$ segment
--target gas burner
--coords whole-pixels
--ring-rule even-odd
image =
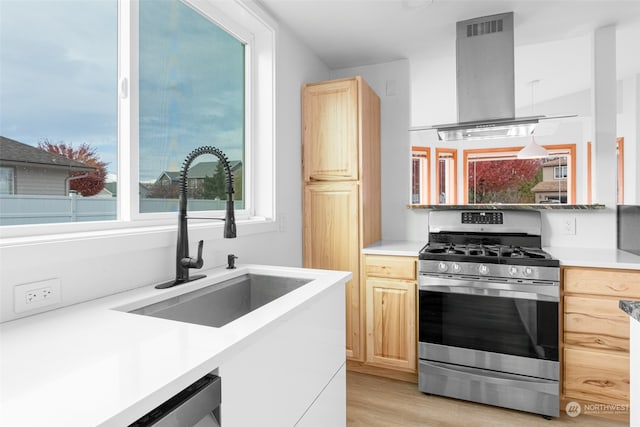
[[[508,258],[532,258],[545,259],[550,256],[540,249],[536,248],[532,248],[516,247],[510,246],[500,248],[500,256]]]
[[[489,257],[500,256],[500,249],[497,247],[489,247],[482,245],[477,246],[468,246],[466,250],[466,254],[470,256],[487,256]]]
[[[424,253],[437,254],[446,254],[461,255],[465,254],[464,249],[459,249],[452,243],[448,244],[439,245],[432,247],[429,245],[424,249]]]

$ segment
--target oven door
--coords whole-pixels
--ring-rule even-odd
[[[557,283],[530,284],[498,282],[485,278],[474,278],[462,280],[421,273],[419,291],[419,355],[421,359],[551,379],[558,379],[558,330],[559,300]]]

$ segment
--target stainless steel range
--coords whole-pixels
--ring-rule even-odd
[[[541,249],[541,216],[539,211],[517,210],[448,210],[429,212],[429,242],[419,253],[419,389],[425,393],[441,395],[536,413],[549,417],[559,415],[559,352],[558,327],[559,305],[559,262]]]

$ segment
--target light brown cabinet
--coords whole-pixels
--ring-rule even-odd
[[[622,408],[629,404],[629,327],[628,316],[618,308],[619,299],[640,299],[640,271],[574,267],[563,267],[563,403],[574,400],[583,403],[609,404],[618,405]],[[596,414],[628,421],[629,413],[622,410],[617,410],[610,413]]]
[[[417,341],[416,332],[416,295],[417,291],[416,272],[417,259],[413,257],[364,255],[366,300],[365,306],[366,320],[366,364],[386,368],[415,373],[417,369],[416,352]]]
[[[306,267],[352,271],[353,277],[346,285],[346,338],[347,358],[361,362],[364,358],[364,325],[362,309],[364,297],[360,279],[360,252],[362,248],[381,239],[380,177],[380,99],[361,77],[344,79],[308,84],[302,89],[303,130],[302,143],[303,179],[303,265]]]

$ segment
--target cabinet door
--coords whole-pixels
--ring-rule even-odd
[[[416,285],[414,281],[374,278],[366,278],[366,318],[367,340],[367,364],[412,372],[416,372]]]
[[[565,348],[564,353],[565,366],[564,371],[564,393],[567,398],[584,399],[588,401],[606,404],[618,404],[627,405],[629,401],[629,358],[627,354],[608,352],[607,353],[573,348]]]
[[[319,183],[306,185],[304,191],[303,262],[305,267],[312,268],[351,271],[354,277],[346,284],[346,338],[347,356],[360,361],[360,342],[362,338],[360,318],[359,252],[358,209],[358,184],[354,182],[337,182],[335,183]]]
[[[356,79],[346,79],[342,80],[306,85],[303,90],[303,181],[308,182],[313,181],[358,180],[359,115],[358,110],[358,83]]]

